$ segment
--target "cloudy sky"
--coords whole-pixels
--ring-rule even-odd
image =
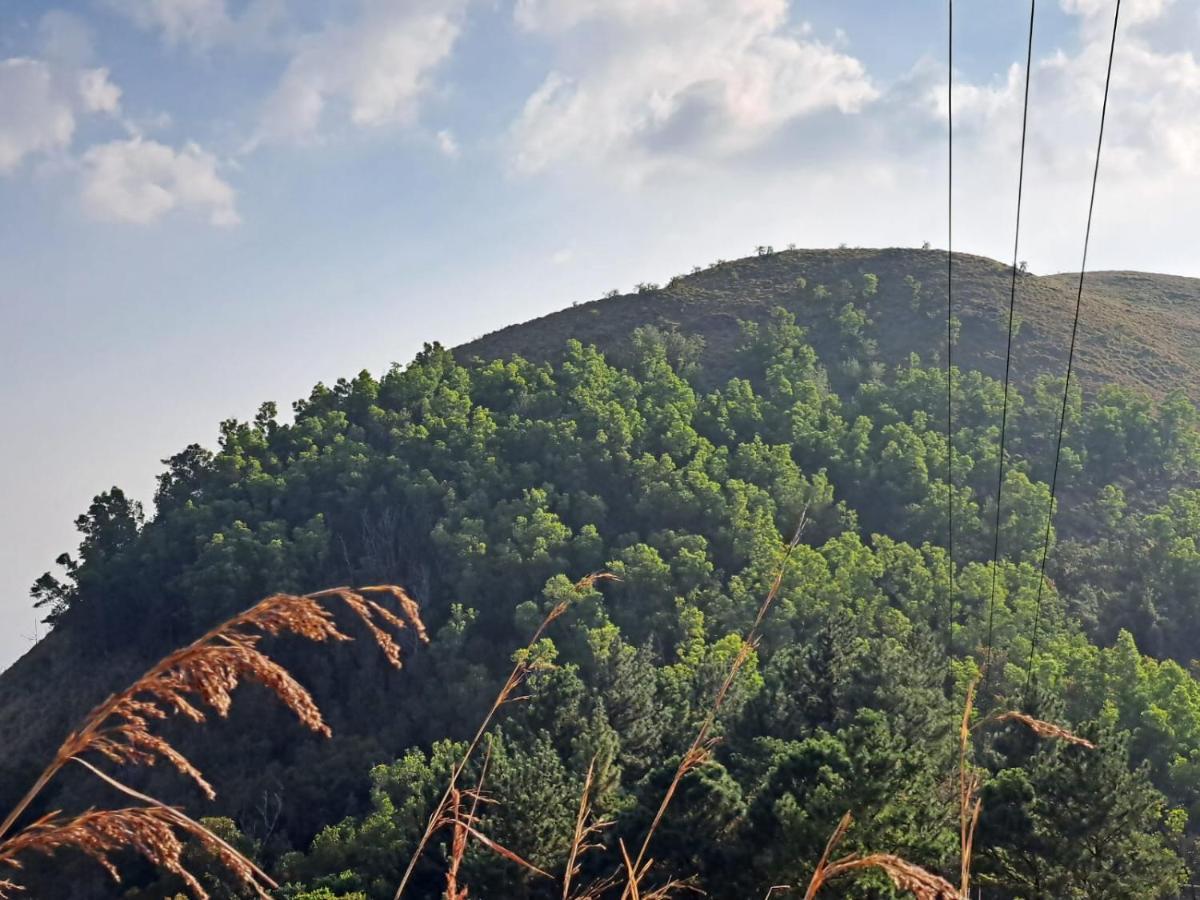
[[[409,359],[426,339],[453,344],[601,293],[750,252],[755,245],[945,245],[946,0],[343,0],[83,0],[53,8],[42,0],[4,0],[0,17],[0,405],[7,433],[0,445],[0,666],[24,650],[34,629],[26,588],[75,538],[71,522],[95,493],[116,483],[148,500],[159,460],[195,440],[212,445],[219,419],[250,416],[263,399],[287,406],[315,383]],[[1124,0],[1091,261],[1095,268],[1132,268],[1200,275],[1195,235],[1200,199],[1200,8],[1190,0]],[[1037,273],[1078,267],[1113,0],[1042,0],[1036,24],[1022,256]],[[1021,0],[959,0],[956,12],[956,247],[1006,259],[1010,251],[1028,5]]]

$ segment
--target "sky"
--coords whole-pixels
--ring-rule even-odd
[[[44,0],[4,0],[0,13],[0,463],[0,668],[25,651],[38,632],[27,588],[79,539],[71,523],[96,494],[116,484],[149,505],[160,461],[193,441],[213,446],[221,419],[248,419],[266,399],[286,410],[315,383],[408,361],[426,340],[455,345],[506,325],[720,259],[748,255],[756,245],[946,246],[947,103],[955,113],[954,248],[1011,260],[1028,4],[1014,0],[959,0],[955,8],[954,91],[947,92],[946,0],[340,0],[84,0],[55,7]],[[1200,10],[1191,0],[1123,0],[1089,268],[1137,269],[1200,276],[1195,240],[1200,198]],[[1113,11],[1112,0],[1042,0],[1035,19],[1021,256],[1036,273],[1078,269]]]

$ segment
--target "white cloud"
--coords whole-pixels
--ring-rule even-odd
[[[105,68],[83,70],[78,76],[79,94],[86,112],[99,112],[115,114],[120,110],[121,89],[109,80],[109,71]]]
[[[416,119],[421,101],[433,88],[432,73],[448,57],[460,33],[465,12],[465,0],[412,0],[402,3],[385,0],[367,0],[353,21],[333,23],[301,40],[266,108],[261,138],[309,138],[318,132],[332,105],[354,125],[366,127],[411,123]]]
[[[1200,210],[1200,129],[1194,112],[1200,108],[1200,62],[1192,48],[1200,41],[1200,20],[1177,4],[1151,1],[1122,5],[1101,160],[1091,258],[1108,262],[1161,259]],[[1037,270],[1078,265],[1091,185],[1113,18],[1113,0],[1064,0],[1062,7],[1076,18],[1076,33],[1060,36],[1061,44],[1035,51],[1031,83],[1020,255]],[[956,82],[954,93],[956,242],[1004,255],[1005,233],[1011,250],[1025,72],[1016,62],[1000,77]],[[902,108],[908,131],[926,129],[924,140],[901,155],[885,144],[873,144],[868,152],[903,175],[898,193],[909,193],[914,204],[920,193],[945,195],[945,67],[923,73],[915,107]],[[889,104],[879,103],[871,116],[884,112]]]
[[[0,62],[0,172],[11,172],[28,154],[64,148],[69,144],[75,129],[74,111],[68,98],[62,96],[56,87],[49,66],[37,59],[13,58]]]
[[[111,80],[108,69],[82,66],[92,55],[89,31],[77,17],[53,11],[42,18],[39,29],[44,59],[20,57],[0,60],[0,175],[13,173],[26,159],[56,155],[72,169],[77,164],[83,180],[82,199],[86,211],[104,221],[151,223],[175,208],[205,215],[213,225],[231,225],[239,222],[233,188],[221,178],[215,157],[192,143],[180,150],[138,137],[138,125],[121,117],[122,90]],[[90,146],[75,163],[69,153],[81,119],[99,115],[121,123],[130,138]]]
[[[232,226],[240,221],[235,205],[235,191],[219,174],[216,158],[196,145],[189,144],[179,151],[160,143],[135,137],[128,140],[114,141],[92,147],[83,155],[83,202],[86,210],[99,220],[148,225],[175,210],[203,215],[215,226]]]
[[[229,0],[101,0],[103,5],[130,21],[143,31],[157,32],[169,47],[186,47],[202,55],[217,47],[232,46],[256,50],[268,49],[276,45],[281,33],[288,30],[288,0],[251,0],[238,4],[240,11],[232,12]]]
[[[442,154],[449,158],[454,159],[458,158],[460,154],[460,148],[454,135],[450,130],[444,129],[438,131],[435,136],[438,148]]]
[[[519,27],[550,40],[558,52],[559,64],[528,99],[512,133],[514,162],[518,171],[533,172],[567,159],[614,163],[626,174],[642,172],[655,166],[727,158],[759,146],[788,123],[819,112],[855,113],[879,94],[859,61],[814,38],[808,29],[790,27],[786,0],[518,0],[514,14]]]
[[[1137,25],[1160,19],[1174,4],[1175,0],[1124,0],[1121,11],[1121,20],[1127,25]],[[1087,19],[1096,19],[1110,24],[1114,15],[1114,0],[1061,0],[1061,7],[1065,12],[1081,16]]]
[[[558,61],[512,131],[512,151],[525,171],[584,162],[603,165],[604,174],[634,172],[637,188],[613,198],[614,220],[646,222],[624,246],[626,255],[668,253],[682,265],[703,245],[728,256],[729,241],[752,243],[915,245],[927,239],[944,245],[946,229],[946,72],[943,60],[924,58],[895,80],[859,79],[878,94],[860,105],[862,115],[844,115],[836,104],[774,124],[787,103],[756,117],[713,104],[719,133],[671,143],[648,140],[661,108],[671,111],[694,73],[717,73],[708,80],[724,90],[781,58],[757,49],[773,42],[739,38],[732,9],[749,22],[741,33],[764,34],[802,46],[814,43],[813,33],[791,30],[749,13],[770,6],[753,0],[732,0],[712,13],[711,33],[697,37],[670,16],[701,8],[697,0],[519,1],[515,13],[519,26],[547,42]],[[1200,204],[1200,29],[1195,4],[1123,2],[1088,266],[1194,272],[1188,248]],[[1038,22],[1031,89],[1020,254],[1037,271],[1069,270],[1080,261],[1112,22],[1113,2],[1076,1],[1065,29]],[[981,75],[955,73],[955,249],[1007,259],[1012,251],[1024,74],[1022,41],[1002,65]],[[723,41],[733,72],[727,73],[701,52]],[[566,189],[585,192],[588,180],[573,178]],[[848,29],[851,42],[872,22]],[[649,170],[671,177],[644,178]]]
[[[1101,173],[1107,182],[1129,179],[1179,178],[1182,187],[1184,176],[1200,173],[1200,131],[1193,111],[1200,109],[1200,64],[1194,52],[1158,50],[1145,31],[1171,10],[1171,0],[1143,0],[1123,8],[1113,67]],[[1064,0],[1064,9],[1080,17],[1080,48],[1071,54],[1059,48],[1034,61],[1030,92],[1029,159],[1052,176],[1063,176],[1083,172],[1090,181],[1090,163],[1094,156],[1111,36],[1113,6],[1110,0]],[[972,141],[972,153],[1016,155],[1025,72],[1014,63],[1004,84],[956,84],[954,95],[956,134]],[[937,88],[937,101],[926,108],[941,121],[945,116],[945,87]],[[1200,27],[1192,30],[1200,39]]]
[[[1013,61],[1003,79],[996,79],[989,83],[955,83],[953,94],[956,137],[965,131],[982,132],[997,126],[999,119],[1010,119],[1012,110],[1018,106],[1023,100],[1024,67]],[[933,114],[937,121],[946,122],[948,92],[943,72],[937,78],[935,85],[927,94],[930,101],[926,111]]]
[[[227,10],[225,0],[107,0],[106,5],[125,16],[142,29],[160,31],[169,45],[187,44],[199,49],[205,49],[228,38],[232,31],[233,23]]]
[[[17,57],[0,61],[0,174],[12,173],[28,156],[67,150],[74,136],[79,115],[91,113],[117,113],[121,90],[110,81],[106,69],[77,70],[52,64],[44,60]]]

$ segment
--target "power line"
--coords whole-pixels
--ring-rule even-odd
[[[948,145],[947,166],[947,324],[946,347],[947,457],[948,591],[948,616],[946,625],[947,661],[953,657],[953,631],[955,616],[954,524],[953,435],[953,345],[952,312],[953,262],[952,258],[953,238],[953,31],[954,15],[953,0],[948,0],[947,57],[948,61],[947,96]]]
[[[1033,681],[1047,563],[1055,504],[1057,483],[1069,396],[1070,383],[1078,329],[1097,185],[1118,26],[1121,0],[1116,0],[1098,135],[1077,293],[1057,437],[1040,571],[1028,669],[1025,690],[1025,698],[1027,703]]]
[[[1029,97],[1036,0],[1031,0],[1027,44],[1017,195],[1013,256],[1007,328],[1007,342],[1003,388],[1003,399],[998,461],[998,467],[990,598],[989,598],[986,636],[985,679],[989,678],[993,643],[995,603],[997,584],[1005,452],[1015,311],[1016,286],[1018,277],[1018,264]]]

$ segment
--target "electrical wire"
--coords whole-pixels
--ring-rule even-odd
[[[1120,12],[1121,0],[1116,0],[1094,165],[1080,271],[1057,436],[1039,579],[1025,691],[1026,704],[1033,685],[1047,564],[1056,498],[1056,494],[1073,365],[1080,315],[1100,163]]]
[[[947,56],[948,60],[947,95],[947,118],[948,130],[947,153],[947,245],[946,262],[947,298],[946,369],[947,437],[947,487],[948,613],[946,627],[946,653],[948,661],[953,657],[953,631],[955,619],[954,519],[953,367],[953,185],[953,64],[954,0],[948,0]]]
[[[1036,0],[1031,0],[1030,4],[1025,73],[1020,148],[1013,255],[1007,327],[1007,341],[1003,387],[1003,399],[998,459],[996,501],[990,595],[988,605],[984,669],[985,687],[990,674],[993,646],[994,623],[999,557],[1005,453],[1015,312],[1016,288],[1018,278],[1021,217],[1031,74]]]

